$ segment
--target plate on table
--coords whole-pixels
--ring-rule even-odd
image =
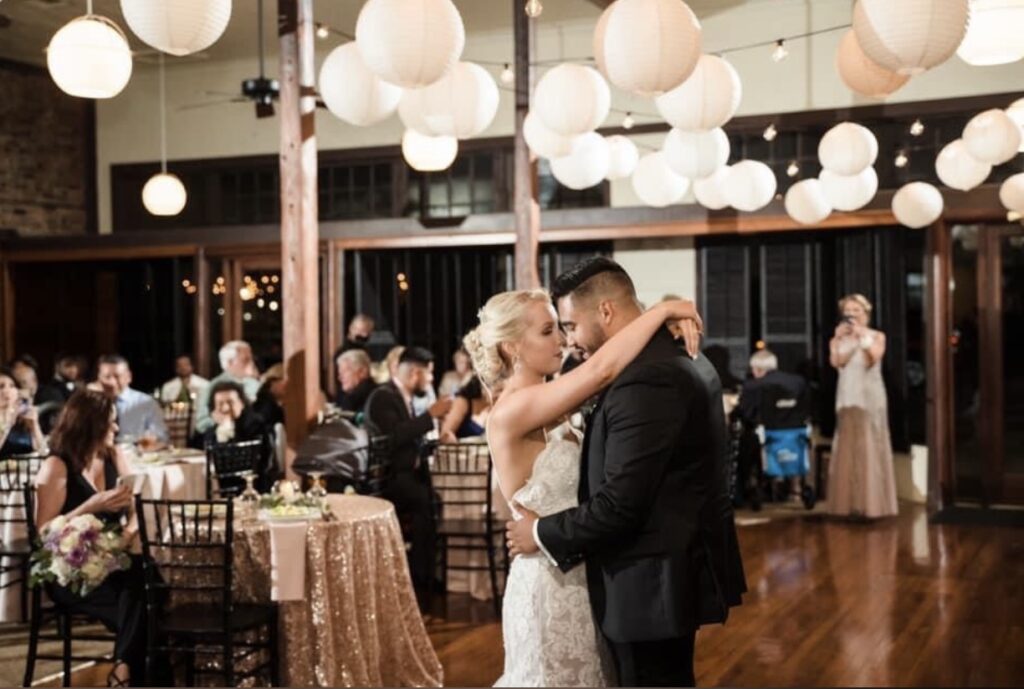
[[[286,505],[260,510],[259,516],[261,520],[276,522],[286,522],[305,521],[317,519],[321,519],[323,514],[321,509],[309,507],[302,507]]]
[[[133,461],[133,464],[144,467],[160,467],[167,463],[171,459],[166,452],[146,452],[141,454],[138,458]]]

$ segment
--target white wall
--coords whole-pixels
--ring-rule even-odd
[[[671,294],[696,301],[697,271],[693,238],[683,238],[631,240],[615,241],[613,251],[613,258],[625,268],[634,281],[640,301],[648,307],[662,300],[665,295]]]
[[[255,120],[251,104],[225,104],[202,109],[178,110],[180,106],[219,99],[205,91],[239,92],[241,79],[257,74],[255,59],[220,63],[170,59],[167,74],[169,159],[179,159],[277,152],[277,119]],[[848,92],[834,71],[834,55],[842,30],[787,44],[791,55],[781,63],[771,61],[769,46],[726,54],[738,71],[745,87],[739,115],[840,107],[871,102]],[[115,99],[97,102],[97,152],[99,227],[104,233],[111,230],[110,169],[111,164],[156,160],[159,154],[157,80],[154,66],[137,63],[130,85]],[[704,49],[708,52],[849,23],[851,6],[850,0],[758,0],[722,11],[704,20]],[[916,78],[888,100],[895,102],[975,95],[1021,89],[1021,64],[983,68],[970,67],[955,57],[941,67]],[[317,116],[317,140],[322,149],[398,144],[402,128],[396,117],[374,127],[359,129],[344,124],[322,111]],[[579,58],[591,55],[593,22],[577,22],[557,27],[544,24],[538,32],[538,60]],[[510,33],[478,33],[468,37],[463,59],[510,61],[513,53]],[[652,101],[615,92],[613,107],[637,112],[637,122],[653,122],[656,110]],[[482,136],[500,136],[512,133],[512,100],[504,90],[497,120]],[[613,204],[623,206],[637,203],[628,181],[613,185]],[[607,125],[620,123],[622,113],[611,113]],[[649,146],[660,146],[661,136],[647,137]],[[276,74],[276,58],[268,59],[268,72]],[[331,45],[322,42],[318,66]]]

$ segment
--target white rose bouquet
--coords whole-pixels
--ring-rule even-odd
[[[64,516],[58,516],[48,523],[40,535],[41,545],[31,556],[31,585],[36,586],[49,582],[54,582],[83,596],[99,587],[110,573],[130,568],[131,562],[119,525],[106,525],[94,515],[86,514],[68,519]]]

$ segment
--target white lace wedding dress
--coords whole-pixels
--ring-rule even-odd
[[[565,573],[550,563],[542,553],[517,557],[511,564],[503,605],[503,630],[505,654],[504,673],[495,686],[548,687],[607,686],[609,682],[608,663],[592,618],[584,564],[580,565]],[[576,506],[580,467],[580,438],[567,422],[548,434],[546,446],[536,458],[531,477],[513,496],[515,502],[541,516],[546,516]],[[513,508],[514,518],[521,519]]]

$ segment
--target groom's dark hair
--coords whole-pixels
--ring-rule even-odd
[[[601,256],[586,259],[560,275],[554,281],[551,288],[552,299],[556,302],[563,297],[571,294],[575,300],[586,300],[594,296],[626,296],[635,300],[637,296],[633,282],[623,267],[611,259]]]

